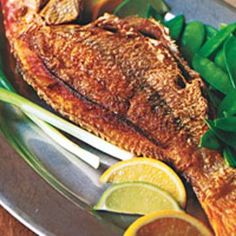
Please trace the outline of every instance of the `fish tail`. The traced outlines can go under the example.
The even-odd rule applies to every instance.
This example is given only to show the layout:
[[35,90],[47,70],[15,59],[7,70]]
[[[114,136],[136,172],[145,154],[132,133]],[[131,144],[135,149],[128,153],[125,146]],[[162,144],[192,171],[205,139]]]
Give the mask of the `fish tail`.
[[[210,185],[206,184],[203,192],[201,190],[202,194],[197,194],[200,201],[202,206],[206,213],[214,231],[217,236],[236,236],[236,173],[235,169],[232,169],[228,167],[219,171],[218,170],[218,175],[216,174],[211,177],[209,177],[207,181]],[[195,192],[199,193],[199,191]]]

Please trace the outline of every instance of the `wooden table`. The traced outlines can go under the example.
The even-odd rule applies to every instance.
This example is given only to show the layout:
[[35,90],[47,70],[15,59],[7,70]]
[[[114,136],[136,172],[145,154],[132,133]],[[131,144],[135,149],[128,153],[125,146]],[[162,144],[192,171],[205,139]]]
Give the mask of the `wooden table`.
[[33,233],[18,221],[6,211],[1,207],[0,208],[0,235],[3,236],[35,236],[35,234]]
[[236,0],[223,0],[226,2],[235,7],[236,7]]

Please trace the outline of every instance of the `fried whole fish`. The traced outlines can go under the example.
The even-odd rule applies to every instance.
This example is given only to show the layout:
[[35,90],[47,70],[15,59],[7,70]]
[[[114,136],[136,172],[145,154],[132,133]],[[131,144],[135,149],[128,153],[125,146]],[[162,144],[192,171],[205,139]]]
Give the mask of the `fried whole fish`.
[[[1,0],[6,32],[11,48],[24,79],[37,91],[38,95],[42,98],[56,110],[75,123],[116,145],[134,153],[139,156],[146,156],[162,160],[174,166],[191,184],[201,204],[207,215],[216,235],[225,236],[236,235],[236,170],[227,166],[219,153],[198,147],[200,138],[208,129],[204,121],[208,117],[209,107],[207,100],[204,95],[205,86],[198,73],[190,69],[180,55],[175,45],[171,40],[166,29],[161,25],[153,20],[148,20],[135,17],[120,19],[112,15],[106,14],[90,24],[83,26],[72,24],[60,24],[73,20],[78,16],[82,6],[82,1],[68,0],[59,1],[51,0],[45,6],[45,1],[28,0]],[[49,17],[52,12],[54,17]]]

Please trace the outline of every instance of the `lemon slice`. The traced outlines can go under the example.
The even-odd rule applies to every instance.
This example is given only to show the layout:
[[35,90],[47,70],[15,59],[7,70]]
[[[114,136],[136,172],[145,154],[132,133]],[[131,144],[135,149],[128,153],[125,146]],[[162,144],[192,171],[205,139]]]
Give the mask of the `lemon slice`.
[[178,210],[180,209],[178,204],[169,194],[155,186],[147,183],[141,182],[134,182],[130,183],[122,183],[113,185],[105,191],[100,200],[94,208],[96,210],[101,210],[119,213],[133,214],[137,214],[142,215],[161,210],[168,209],[173,209]]
[[185,213],[178,211],[174,211],[165,211],[153,213],[149,215],[140,218],[133,223],[128,229],[123,236],[213,236],[212,234],[205,225],[196,219],[189,215]]
[[103,174],[100,178],[101,183],[116,183],[136,181],[141,181],[150,183],[159,187],[167,192],[176,199],[180,206],[184,208],[186,204],[186,191],[184,186],[181,180],[175,172],[168,166],[162,162],[153,159],[147,158],[135,158],[125,161],[119,162],[111,167],[106,171]]

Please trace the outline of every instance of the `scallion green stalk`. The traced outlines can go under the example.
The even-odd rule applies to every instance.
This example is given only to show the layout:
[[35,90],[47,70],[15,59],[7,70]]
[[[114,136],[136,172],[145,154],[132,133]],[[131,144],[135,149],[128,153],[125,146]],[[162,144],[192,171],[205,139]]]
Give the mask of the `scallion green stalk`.
[[[100,163],[100,158],[90,152],[83,149],[60,133],[59,131],[52,126],[47,124],[47,123],[39,119],[35,116],[28,113],[25,114],[37,125],[53,140],[62,147],[66,150],[78,157],[86,163],[92,167],[96,169],[99,167]],[[76,166],[80,166],[80,165],[77,158],[73,156],[66,156],[66,158]]]
[[25,113],[35,116],[41,120],[46,122],[72,136],[79,139],[103,152],[104,152],[120,160],[126,160],[132,158],[134,155],[131,153],[119,148],[116,146],[90,133],[67,121],[48,111],[19,95],[8,91],[0,87],[0,100],[9,103],[18,107]]
[[[96,169],[99,167],[100,163],[100,158],[97,156],[83,149],[63,135],[56,129],[50,125],[39,119],[33,115],[31,114],[25,113],[30,119],[46,133],[49,137],[66,150],[73,154],[77,157],[82,160],[89,165]],[[16,92],[12,85],[11,84],[7,79],[2,69],[2,63],[0,59],[0,87],[2,87],[9,91],[13,92],[14,93]],[[71,155],[72,156],[65,156],[76,166],[80,165],[79,164],[78,159]]]

